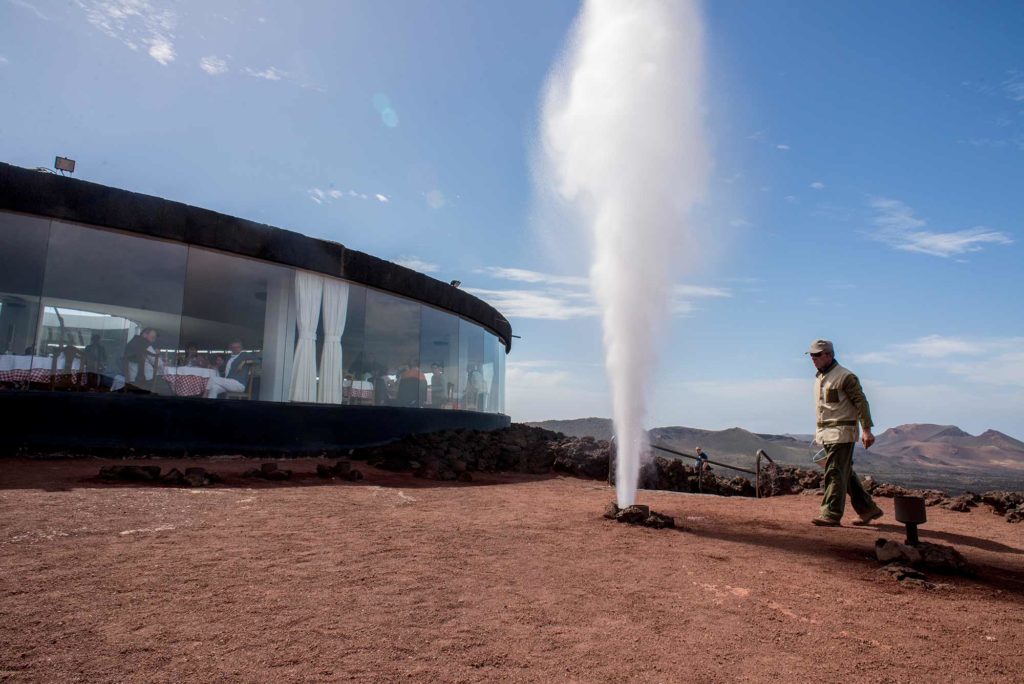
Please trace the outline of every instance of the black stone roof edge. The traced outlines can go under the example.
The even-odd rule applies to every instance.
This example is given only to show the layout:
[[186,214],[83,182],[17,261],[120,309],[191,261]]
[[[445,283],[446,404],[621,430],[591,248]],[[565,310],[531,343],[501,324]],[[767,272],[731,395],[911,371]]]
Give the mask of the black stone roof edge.
[[471,294],[418,272],[359,251],[349,249],[339,243],[309,237],[296,232],[231,216],[173,201],[58,175],[23,168],[0,162],[0,209],[112,228],[242,255],[342,278],[445,309],[475,322],[492,331],[504,342],[507,352],[511,350],[512,329],[508,320],[493,307]]

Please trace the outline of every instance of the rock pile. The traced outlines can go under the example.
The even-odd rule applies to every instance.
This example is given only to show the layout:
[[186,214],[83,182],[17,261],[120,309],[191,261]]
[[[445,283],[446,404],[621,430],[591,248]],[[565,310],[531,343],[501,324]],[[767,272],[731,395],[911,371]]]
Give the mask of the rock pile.
[[[578,438],[527,425],[513,424],[510,428],[494,431],[457,430],[413,435],[385,445],[353,450],[349,457],[385,470],[407,472],[426,479],[471,482],[474,473],[513,472],[533,474],[562,473],[578,477],[614,481],[614,473],[609,477],[609,442],[588,437]],[[647,459],[641,470],[640,481],[643,488],[726,496],[755,497],[755,485],[745,477],[724,478],[711,469],[698,474],[688,461],[657,456]],[[865,478],[865,488],[875,496],[922,496],[928,506],[940,505],[951,510],[968,512],[983,503],[1010,522],[1024,521],[1024,493],[997,491],[981,494],[967,493],[953,497],[936,490],[913,490],[897,485],[879,483],[870,478]],[[99,474],[104,481],[142,482],[188,486],[204,486],[220,481],[217,476],[200,468],[189,468],[183,473],[174,469],[162,476],[158,466],[105,466]],[[761,474],[759,484],[762,497],[821,491],[823,471],[771,464]],[[364,475],[343,458],[332,466],[321,464],[316,467],[319,477],[359,481]],[[279,481],[292,479],[292,472],[271,462],[245,472],[242,477]]]
[[325,464],[317,464],[316,471],[318,476],[325,479],[331,479],[335,478],[344,479],[350,481],[359,481],[363,479],[363,473],[357,469],[352,468],[351,460],[343,459],[338,461],[332,466]]
[[173,485],[180,486],[197,487],[208,486],[222,481],[218,475],[200,467],[192,467],[186,468],[184,474],[175,467],[162,475],[160,466],[113,465],[101,467],[99,474],[100,479],[107,482],[126,482]]
[[991,491],[980,495],[969,491],[953,497],[939,490],[920,490],[910,489],[897,485],[885,483],[878,483],[868,476],[864,482],[866,490],[874,496],[888,497],[903,496],[916,496],[924,499],[926,506],[938,506],[958,512],[969,512],[980,504],[988,505],[994,513],[1005,517],[1008,522],[1019,522],[1024,519],[1024,493],[1007,491]]
[[1015,523],[1024,521],[1024,492],[996,491],[991,491],[980,496],[980,501],[990,506],[995,514],[1003,515],[1008,522]]
[[929,570],[944,574],[969,576],[974,574],[974,569],[956,549],[947,545],[922,542],[915,546],[907,545],[896,541],[879,538],[875,544],[876,557],[881,563],[907,566],[920,570]]
[[580,477],[598,479],[608,479],[608,474],[610,445],[608,441],[602,440],[597,440],[592,437],[568,438],[561,438],[550,443],[549,447],[552,452],[552,470]]
[[260,463],[260,468],[256,468],[245,471],[241,476],[245,478],[256,478],[274,481],[290,480],[294,473],[289,469],[283,469],[279,468],[278,464],[273,462]]
[[374,466],[386,470],[411,472],[426,479],[472,481],[472,472],[513,472],[543,474],[551,472],[555,457],[552,443],[565,437],[559,433],[524,425],[514,425],[507,429],[495,431],[473,431],[461,429],[450,431],[412,435],[399,441],[381,446],[355,450],[351,455],[353,459],[365,461]]
[[712,494],[722,496],[741,496],[754,497],[755,489],[752,482],[742,477],[725,478],[708,471],[699,474],[693,467],[678,459],[669,459],[657,456],[646,464],[641,473],[641,480],[646,488],[683,492]]
[[608,519],[612,519],[618,522],[649,527],[657,529],[675,528],[675,518],[650,510],[649,506],[637,504],[620,509],[615,502],[610,502],[602,516]]
[[807,491],[819,490],[823,484],[823,470],[811,470],[775,464],[769,464],[762,472],[760,476],[761,496],[797,495]]

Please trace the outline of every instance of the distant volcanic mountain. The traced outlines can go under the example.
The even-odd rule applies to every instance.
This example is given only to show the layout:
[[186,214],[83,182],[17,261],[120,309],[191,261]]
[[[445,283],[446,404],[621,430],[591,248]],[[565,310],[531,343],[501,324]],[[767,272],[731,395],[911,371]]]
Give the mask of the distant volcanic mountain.
[[[953,425],[907,424],[888,429],[877,435],[877,442],[868,452],[858,446],[854,456],[858,472],[924,486],[943,486],[983,489],[987,487],[1019,485],[1024,481],[1024,442],[992,429],[974,436]],[[652,442],[690,455],[698,445],[714,459],[731,465],[751,467],[757,449],[762,449],[778,462],[807,467],[815,450],[806,435],[778,435],[753,433],[738,427],[715,431],[678,426],[655,428],[649,431]],[[530,424],[574,436],[591,436],[598,439],[610,439],[613,433],[611,420],[602,418],[586,418],[573,420],[552,420]]]
[[908,424],[891,428],[878,435],[875,449],[880,453],[914,462],[924,467],[939,467],[963,470],[994,469],[1006,469],[1020,471],[1024,477],[1024,443],[996,430],[989,430],[975,437],[955,426],[927,424]]

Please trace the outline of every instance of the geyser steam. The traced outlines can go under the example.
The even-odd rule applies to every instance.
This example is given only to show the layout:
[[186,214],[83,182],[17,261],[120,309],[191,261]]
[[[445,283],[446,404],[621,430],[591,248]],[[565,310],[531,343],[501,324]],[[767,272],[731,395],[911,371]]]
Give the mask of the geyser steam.
[[587,0],[577,19],[565,54],[550,75],[543,105],[541,128],[542,164],[538,169],[542,183],[551,183],[561,198],[570,203],[593,233],[592,288],[602,309],[607,371],[611,387],[617,448],[617,498],[620,508],[634,503],[645,436],[643,426],[647,385],[655,363],[657,337],[669,312],[669,297],[690,229],[690,210],[704,195],[710,164],[703,128],[703,22],[698,4],[684,0]]

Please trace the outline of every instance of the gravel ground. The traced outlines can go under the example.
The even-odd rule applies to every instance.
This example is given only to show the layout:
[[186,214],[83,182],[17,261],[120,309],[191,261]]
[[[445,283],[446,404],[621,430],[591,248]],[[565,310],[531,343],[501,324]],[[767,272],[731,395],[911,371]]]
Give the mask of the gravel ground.
[[[633,528],[600,517],[612,493],[599,482],[557,477],[495,476],[469,484],[441,484],[369,469],[362,483],[325,482],[308,475],[290,482],[253,484],[237,477],[252,461],[146,461],[164,466],[202,465],[229,477],[221,487],[190,489],[101,484],[94,479],[103,459],[32,462],[7,458],[0,468],[0,681],[24,681],[508,681],[929,681],[1020,682],[1024,666],[1024,531],[981,508],[966,514],[930,508],[922,539],[954,545],[981,570],[975,579],[933,577],[936,588],[909,587],[878,571],[872,553],[876,537],[902,538],[888,499],[878,500],[888,515],[874,528],[819,529],[808,525],[819,501],[811,495],[759,500],[642,491],[640,501],[677,518],[684,531]],[[316,460],[286,466],[312,474]]]

